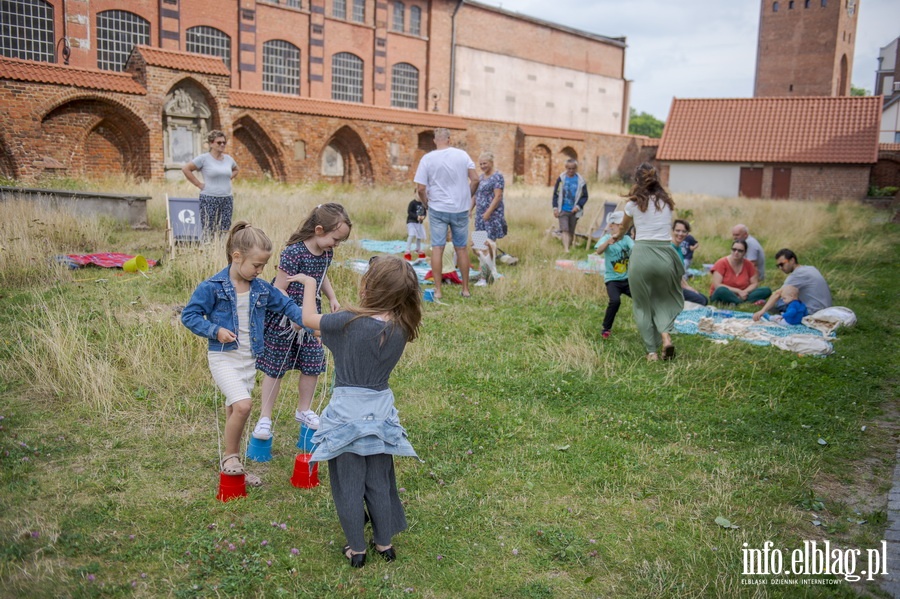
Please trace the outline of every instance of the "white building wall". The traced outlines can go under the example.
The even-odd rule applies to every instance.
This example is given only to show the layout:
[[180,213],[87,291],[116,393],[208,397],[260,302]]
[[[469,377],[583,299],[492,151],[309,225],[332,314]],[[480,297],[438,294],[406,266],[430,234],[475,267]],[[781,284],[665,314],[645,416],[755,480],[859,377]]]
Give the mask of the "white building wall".
[[673,193],[690,193],[726,197],[735,197],[739,196],[740,165],[732,164],[698,163],[679,162],[669,164],[669,191]]
[[461,46],[457,46],[454,109],[455,115],[518,123],[605,133],[621,133],[622,111],[625,89],[625,80],[597,75]]
[[900,139],[897,138],[900,133],[900,101],[896,101],[883,112],[879,137],[879,143],[900,143]]

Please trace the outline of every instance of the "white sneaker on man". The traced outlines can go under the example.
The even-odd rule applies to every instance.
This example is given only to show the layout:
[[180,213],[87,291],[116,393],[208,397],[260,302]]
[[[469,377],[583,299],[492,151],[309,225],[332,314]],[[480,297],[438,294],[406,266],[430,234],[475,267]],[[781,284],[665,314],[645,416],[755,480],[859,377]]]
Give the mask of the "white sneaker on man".
[[318,429],[320,422],[320,418],[314,411],[310,410],[301,411],[297,410],[295,413],[295,420],[311,429]]

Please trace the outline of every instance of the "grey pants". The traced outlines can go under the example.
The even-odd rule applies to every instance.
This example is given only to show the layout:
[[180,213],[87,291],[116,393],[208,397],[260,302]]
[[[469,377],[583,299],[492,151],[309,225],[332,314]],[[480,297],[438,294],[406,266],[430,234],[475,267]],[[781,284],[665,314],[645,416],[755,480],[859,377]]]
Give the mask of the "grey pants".
[[661,342],[661,333],[671,333],[674,328],[674,321],[683,309],[684,299],[681,288],[681,279],[684,273],[683,263],[671,243],[666,241],[637,241],[634,246],[628,267],[629,283],[632,294],[634,316],[638,330],[648,353],[657,352]]
[[364,531],[367,514],[372,526],[374,543],[384,546],[391,545],[393,536],[407,528],[407,522],[397,489],[393,460],[393,456],[386,454],[363,456],[351,453],[344,453],[328,461],[330,483],[337,514],[348,544],[354,552],[366,551]]

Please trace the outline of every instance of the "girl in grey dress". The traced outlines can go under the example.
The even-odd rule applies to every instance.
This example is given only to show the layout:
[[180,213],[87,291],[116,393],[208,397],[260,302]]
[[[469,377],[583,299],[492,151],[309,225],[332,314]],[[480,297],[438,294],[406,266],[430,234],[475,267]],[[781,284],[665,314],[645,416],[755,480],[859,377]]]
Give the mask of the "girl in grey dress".
[[303,325],[321,332],[321,338],[334,357],[335,384],[332,399],[320,416],[320,425],[312,440],[317,445],[310,462],[327,461],[333,498],[347,542],[342,551],[352,567],[362,567],[366,561],[365,521],[371,521],[376,552],[389,562],[397,558],[391,537],[407,527],[404,511],[398,494],[393,461],[393,455],[417,457],[400,422],[388,380],[407,343],[416,339],[421,319],[421,297],[416,273],[408,263],[393,255],[374,258],[360,282],[360,306],[321,316],[315,309],[315,279],[301,273],[288,279],[304,285]]

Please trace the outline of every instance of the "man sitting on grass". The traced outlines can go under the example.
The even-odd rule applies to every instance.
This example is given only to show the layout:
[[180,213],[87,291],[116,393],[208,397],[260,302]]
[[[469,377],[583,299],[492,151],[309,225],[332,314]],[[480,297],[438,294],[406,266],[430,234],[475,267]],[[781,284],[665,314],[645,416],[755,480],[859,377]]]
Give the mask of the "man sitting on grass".
[[799,300],[807,307],[809,315],[823,309],[832,306],[832,298],[829,286],[820,272],[815,267],[799,265],[796,254],[789,249],[781,249],[775,254],[776,266],[788,275],[782,288],[775,291],[760,310],[753,314],[753,320],[758,321],[768,311],[774,307],[781,313],[786,307],[782,298],[784,286],[792,286],[798,289]]

